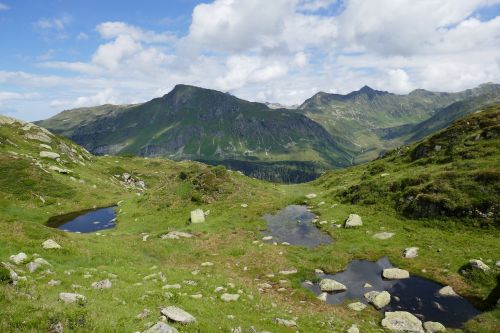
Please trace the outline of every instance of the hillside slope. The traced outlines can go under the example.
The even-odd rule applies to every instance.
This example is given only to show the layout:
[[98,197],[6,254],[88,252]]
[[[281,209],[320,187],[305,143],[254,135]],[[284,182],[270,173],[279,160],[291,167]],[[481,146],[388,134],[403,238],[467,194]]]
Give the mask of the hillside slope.
[[[317,174],[315,168],[322,169],[349,165],[349,159],[343,150],[339,148],[329,133],[317,123],[302,115],[280,109],[271,110],[265,104],[248,102],[218,91],[183,85],[178,85],[167,95],[142,104],[120,108],[100,107],[104,111],[93,108],[83,110],[79,109],[66,111],[37,124],[65,136],[96,154],[131,154],[148,157],[165,157],[176,160],[190,159],[222,164],[226,161],[237,161],[264,168],[267,164],[272,170],[273,164],[279,164],[281,176],[287,175],[287,167],[293,171],[303,164]],[[272,179],[280,173],[264,175],[260,178]],[[298,175],[299,178],[307,177],[307,169],[304,176]],[[88,113],[86,117],[81,116],[83,111]]]
[[476,88],[457,93],[432,92],[421,89],[416,90],[406,95],[398,95],[382,91],[374,90],[366,86],[359,90],[346,95],[332,94],[321,92],[304,102],[299,108],[304,114],[324,126],[342,146],[344,150],[349,151],[355,164],[374,159],[381,153],[401,145],[411,143],[447,126],[454,120],[463,116],[475,108],[483,106],[500,98],[500,84],[484,84]]
[[445,129],[415,144],[399,148],[388,153],[383,157],[371,163],[351,168],[344,173],[338,172],[330,172],[315,182],[329,189],[336,188],[335,195],[344,202],[369,205],[391,205],[402,215],[413,218],[456,218],[477,225],[491,225],[500,226],[499,212],[500,194],[500,172],[498,168],[500,161],[498,150],[500,143],[500,103],[485,108],[457,121]]

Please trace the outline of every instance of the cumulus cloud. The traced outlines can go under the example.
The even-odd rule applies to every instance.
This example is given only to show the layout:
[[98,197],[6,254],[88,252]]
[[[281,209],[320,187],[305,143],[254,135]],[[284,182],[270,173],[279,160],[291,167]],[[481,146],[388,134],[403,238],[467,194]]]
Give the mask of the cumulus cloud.
[[[149,30],[123,22],[103,22],[94,29],[102,40],[86,61],[70,62],[60,59],[40,60],[39,66],[45,69],[54,69],[71,72],[66,75],[37,75],[25,72],[0,72],[0,83],[37,89],[46,89],[47,103],[46,112],[53,113],[61,108],[104,103],[130,103],[143,101],[167,92],[177,83],[191,84],[227,91],[246,99],[294,104],[299,103],[318,91],[346,93],[367,84],[374,88],[399,93],[406,93],[416,88],[444,91],[455,91],[469,88],[487,81],[500,82],[500,16],[485,20],[477,15],[479,9],[500,3],[500,0],[397,0],[340,0],[216,0],[210,3],[199,4],[194,8],[189,28],[184,35],[177,36],[171,32]],[[38,30],[64,33],[72,18],[40,19],[35,25]],[[87,34],[79,34],[76,39],[88,38]]]

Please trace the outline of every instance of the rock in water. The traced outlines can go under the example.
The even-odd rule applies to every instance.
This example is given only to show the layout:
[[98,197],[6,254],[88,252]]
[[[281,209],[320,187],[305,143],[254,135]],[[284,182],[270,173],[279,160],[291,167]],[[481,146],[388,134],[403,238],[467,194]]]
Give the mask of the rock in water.
[[92,283],[92,287],[95,289],[108,289],[112,287],[112,282],[108,279],[106,279],[104,280]]
[[60,158],[60,155],[58,153],[46,151],[41,151],[39,154],[40,157],[43,158],[56,159]]
[[205,215],[203,210],[201,209],[197,209],[193,211],[192,210],[190,214],[191,216],[191,223],[201,223],[205,222]]
[[384,307],[389,304],[391,299],[391,295],[386,291],[379,292],[377,291],[371,291],[364,294],[365,298],[371,303],[378,309],[380,309]]
[[18,265],[24,263],[27,259],[28,258],[26,254],[22,252],[19,253],[15,255],[10,256],[9,260],[15,264]]
[[67,293],[63,292],[59,294],[59,299],[63,301],[65,304],[74,303],[80,300],[83,301],[87,300],[86,299],[84,296],[76,293]]
[[418,256],[418,247],[409,247],[404,250],[403,256],[406,258],[414,258]]
[[350,214],[346,221],[344,226],[345,228],[352,227],[362,226],[363,224],[362,220],[360,216],[356,214]]
[[62,248],[58,243],[51,239],[48,239],[42,243],[42,247],[45,249],[58,249]]
[[423,326],[426,332],[427,333],[432,333],[445,332],[446,330],[446,328],[441,323],[437,322],[427,321],[428,322],[424,322]]
[[145,331],[142,332],[144,333],[178,333],[178,331],[176,328],[172,327],[165,323],[160,321],[161,322],[158,322],[154,325]]
[[383,327],[395,332],[420,333],[424,333],[422,322],[416,317],[409,312],[401,311],[397,311],[393,312],[386,312],[385,317],[381,323]]
[[318,299],[322,301],[325,302],[327,301],[328,293],[324,292],[321,293],[321,294],[317,296],[317,300]]
[[168,306],[168,307],[161,309],[161,314],[165,316],[169,319],[173,321],[178,322],[182,324],[188,324],[196,322],[196,318],[187,312],[177,307],[173,306]]
[[490,270],[490,267],[486,265],[483,261],[474,259],[473,259],[469,261],[470,267],[474,269],[480,270],[484,272],[486,272]]
[[391,279],[389,280],[400,279],[406,279],[410,276],[408,271],[402,269],[396,268],[386,268],[388,269],[384,269],[382,274],[385,279]]
[[459,296],[453,289],[451,286],[446,286],[440,289],[439,289],[438,293],[440,296],[449,297],[455,297]]
[[343,284],[336,281],[332,279],[322,279],[320,282],[320,288],[322,292],[332,292],[343,291],[347,290],[347,287]]
[[239,294],[235,294],[223,293],[220,298],[224,301],[226,302],[237,301],[239,299],[240,295]]

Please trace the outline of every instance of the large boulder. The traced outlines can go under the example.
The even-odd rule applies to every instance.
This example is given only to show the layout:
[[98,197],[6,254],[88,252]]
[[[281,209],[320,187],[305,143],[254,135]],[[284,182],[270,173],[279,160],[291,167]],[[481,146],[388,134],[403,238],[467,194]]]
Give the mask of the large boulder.
[[58,243],[51,239],[48,239],[42,243],[42,247],[45,249],[58,249],[62,248]]
[[198,209],[191,211],[190,215],[191,221],[191,223],[201,223],[205,222],[205,214],[203,210],[201,209]]
[[432,333],[445,332],[446,330],[445,326],[438,322],[426,321],[428,322],[424,322],[423,326],[425,330],[426,333]]
[[322,292],[336,292],[343,291],[347,290],[347,287],[343,284],[332,279],[322,279],[320,282],[320,288]]
[[378,309],[380,309],[386,306],[390,303],[391,299],[391,296],[389,292],[385,291],[380,292],[376,291],[371,291],[364,294],[364,297],[372,304]]
[[391,331],[395,332],[418,333],[424,333],[422,322],[416,317],[409,312],[401,311],[396,311],[394,312],[386,312],[384,318],[381,323],[383,327]]
[[196,318],[187,312],[177,307],[173,306],[169,306],[161,309],[161,314],[165,316],[169,320],[183,324],[190,324],[196,322]]
[[363,224],[362,220],[360,216],[356,214],[350,214],[345,223],[344,227],[346,228],[353,227],[362,226]]
[[160,321],[161,322],[158,322],[147,330],[143,331],[143,333],[178,333],[178,331],[176,328],[172,327],[165,323]]
[[490,267],[483,262],[483,261],[475,259],[473,259],[469,261],[469,263],[470,267],[477,270],[482,270],[480,271],[486,272],[490,270]]
[[410,277],[409,272],[405,270],[397,268],[386,268],[388,269],[384,269],[382,274],[385,279],[391,279],[389,280],[400,279],[406,279]]
[[22,252],[19,253],[15,255],[11,255],[9,259],[12,262],[17,265],[24,263],[28,258],[26,254]]
[[85,296],[75,293],[69,293],[61,292],[59,295],[59,299],[62,301],[67,304],[72,303],[74,303],[78,301],[84,301],[86,300]]

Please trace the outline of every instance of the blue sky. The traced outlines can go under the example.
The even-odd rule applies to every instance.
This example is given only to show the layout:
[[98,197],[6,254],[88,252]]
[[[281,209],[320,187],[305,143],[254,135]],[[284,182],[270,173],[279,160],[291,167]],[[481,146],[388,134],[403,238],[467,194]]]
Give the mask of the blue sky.
[[177,83],[192,84],[229,92],[246,99],[294,104],[300,103],[318,91],[346,93],[366,85],[397,93],[406,93],[417,88],[445,91],[456,91],[474,87],[485,82],[500,82],[500,1],[496,0],[272,0],[227,0],[205,1],[183,0],[156,1],[148,0],[139,1],[0,0],[0,113],[27,120],[43,119],[65,109],[109,103],[117,104],[142,102],[167,93]]

